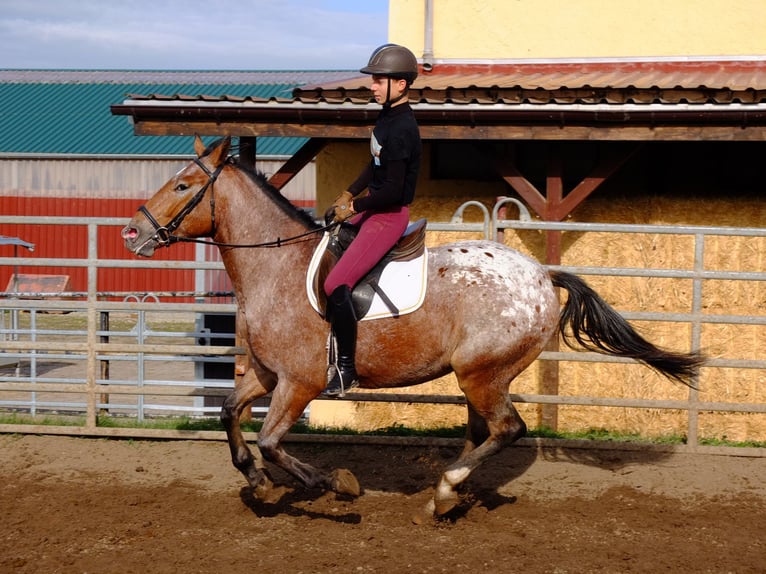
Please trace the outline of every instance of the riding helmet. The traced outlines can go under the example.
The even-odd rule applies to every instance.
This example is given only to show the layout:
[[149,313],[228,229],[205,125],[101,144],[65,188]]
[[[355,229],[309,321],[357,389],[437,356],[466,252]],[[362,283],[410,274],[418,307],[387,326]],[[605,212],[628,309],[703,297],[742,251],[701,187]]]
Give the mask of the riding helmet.
[[385,76],[397,79],[404,79],[408,85],[412,84],[418,75],[418,65],[417,60],[413,53],[405,47],[397,44],[388,43],[377,48],[372,54],[367,65],[360,70],[361,73]]

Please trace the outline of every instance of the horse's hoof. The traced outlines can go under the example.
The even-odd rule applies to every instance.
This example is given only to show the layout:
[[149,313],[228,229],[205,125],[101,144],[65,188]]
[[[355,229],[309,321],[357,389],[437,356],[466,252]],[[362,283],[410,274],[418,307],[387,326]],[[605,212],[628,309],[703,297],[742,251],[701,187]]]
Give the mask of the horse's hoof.
[[273,488],[273,483],[265,469],[252,467],[245,474],[245,475],[252,491],[254,497],[258,499],[263,499]]
[[444,516],[456,507],[459,502],[459,498],[456,492],[452,491],[449,495],[438,498],[434,500],[434,515],[438,517]]
[[421,511],[416,514],[412,516],[412,520],[413,524],[420,525],[430,520],[433,520],[435,511],[435,504],[433,498],[428,500],[428,501]]
[[357,498],[360,494],[360,486],[354,475],[348,469],[336,469],[331,474],[331,490],[337,493],[349,495]]
[[253,492],[254,496],[258,499],[263,500],[267,499],[270,494],[273,490],[274,486],[273,482],[266,476],[262,476],[260,480],[257,484],[253,486]]

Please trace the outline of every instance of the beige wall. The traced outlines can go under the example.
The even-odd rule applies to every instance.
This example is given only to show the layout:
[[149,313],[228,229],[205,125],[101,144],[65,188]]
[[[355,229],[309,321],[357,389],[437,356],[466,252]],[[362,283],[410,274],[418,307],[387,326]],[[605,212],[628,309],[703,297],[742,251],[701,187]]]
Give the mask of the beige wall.
[[[516,59],[705,56],[726,56],[766,55],[766,0],[731,0],[724,2],[705,0],[643,0],[639,1],[568,0],[434,0],[433,50],[436,60],[453,59]],[[409,46],[419,58],[423,54],[425,0],[389,0],[389,41]]]
[[[430,161],[432,145],[428,142],[424,142],[422,159],[415,200],[410,207],[411,220],[428,217],[435,221],[448,221],[462,203],[469,200],[482,200],[491,205],[497,196],[508,195],[509,191],[507,184],[499,178],[492,181],[446,180],[430,180]],[[317,157],[316,180],[317,214],[322,214],[331,205],[335,198],[353,182],[370,159],[368,143],[332,143],[325,147]],[[481,219],[479,210],[467,210],[466,221],[472,220],[474,215]]]

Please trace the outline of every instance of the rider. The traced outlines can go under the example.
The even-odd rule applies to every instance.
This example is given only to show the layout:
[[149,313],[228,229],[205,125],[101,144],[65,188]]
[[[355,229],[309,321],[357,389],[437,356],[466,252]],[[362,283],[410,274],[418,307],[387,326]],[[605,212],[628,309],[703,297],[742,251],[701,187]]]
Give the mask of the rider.
[[[371,88],[375,101],[383,106],[372,132],[370,143],[372,158],[356,180],[335,201],[332,208],[335,222],[342,222],[349,219],[349,223],[359,228],[357,235],[327,277],[323,287],[328,299],[326,318],[330,323],[337,342],[337,368],[322,395],[328,397],[342,396],[345,391],[358,385],[358,377],[355,366],[355,354],[357,331],[357,320],[351,301],[351,290],[382,258],[400,238],[409,223],[409,204],[413,201],[421,156],[421,141],[418,127],[408,100],[409,87],[418,75],[418,64],[414,55],[408,48],[394,44],[384,44],[373,52],[367,65],[359,71],[371,75]],[[367,195],[360,195],[366,189],[370,190]]]

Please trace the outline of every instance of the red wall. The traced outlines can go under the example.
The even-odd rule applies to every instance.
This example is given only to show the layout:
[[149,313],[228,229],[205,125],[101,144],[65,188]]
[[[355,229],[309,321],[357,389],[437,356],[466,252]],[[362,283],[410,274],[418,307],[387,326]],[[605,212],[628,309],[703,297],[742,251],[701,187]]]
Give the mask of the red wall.
[[[99,217],[130,217],[144,201],[135,199],[90,199],[68,198],[0,197],[0,211],[2,215]],[[19,238],[36,245],[32,253],[20,246],[16,248],[19,257],[63,258],[87,258],[87,226],[37,225],[10,224],[0,226],[0,235]],[[99,269],[97,287],[98,291],[194,291],[194,270],[116,269]],[[136,257],[125,249],[120,234],[120,226],[99,228],[98,247],[99,259],[133,259]],[[45,267],[27,266],[18,268],[18,273],[69,275],[72,291],[87,291],[87,269],[74,267]],[[157,251],[153,259],[169,260],[193,260],[195,248],[192,243],[181,243]],[[14,270],[13,266],[0,266],[0,289],[5,290]],[[0,257],[14,257],[14,245],[0,246]]]

